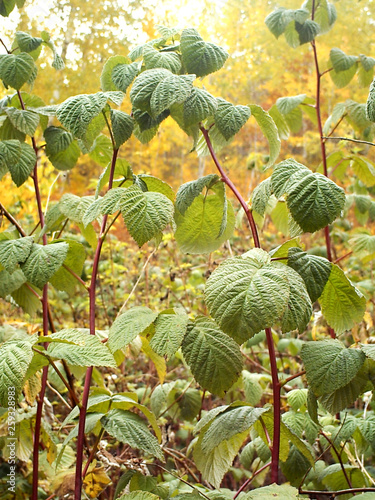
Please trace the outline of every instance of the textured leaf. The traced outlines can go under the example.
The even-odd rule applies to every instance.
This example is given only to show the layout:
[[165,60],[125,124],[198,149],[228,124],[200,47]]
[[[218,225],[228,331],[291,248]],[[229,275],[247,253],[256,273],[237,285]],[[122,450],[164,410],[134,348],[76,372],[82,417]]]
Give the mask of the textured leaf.
[[242,372],[243,390],[244,388],[245,398],[246,402],[253,406],[258,405],[263,395],[263,389],[259,382],[260,378],[258,374],[253,374],[247,371],[248,370],[243,370]]
[[264,408],[254,408],[251,406],[244,403],[239,405],[235,402],[213,419],[204,431],[201,443],[202,451],[208,454],[215,448],[220,445],[222,441],[231,439],[235,435],[250,429],[256,421],[260,418],[263,413],[269,411]]
[[308,391],[307,389],[295,389],[290,391],[287,395],[287,399],[288,403],[294,411],[299,411],[302,407],[307,405],[307,401]]
[[283,115],[287,115],[302,103],[304,102],[306,98],[306,94],[299,94],[301,95],[286,97],[278,98],[276,102],[276,105],[278,109]]
[[296,499],[300,498],[298,492],[297,488],[287,484],[280,485],[272,484],[272,485],[259,488],[251,492],[245,494],[244,500],[256,500],[260,499],[267,500],[275,498],[281,500],[289,500]]
[[48,155],[56,155],[62,151],[66,150],[73,140],[73,136],[70,132],[60,127],[50,126],[44,130],[44,137],[46,141],[46,151]]
[[65,128],[66,128],[76,137],[80,139],[84,138],[88,128],[93,119],[100,114],[107,102],[107,97],[103,92],[99,92],[96,94],[84,94],[70,97],[57,107],[56,116]]
[[372,84],[371,84],[367,101],[366,106],[366,113],[367,117],[370,121],[375,122],[375,80],[373,80]]
[[176,207],[181,214],[184,215],[186,211],[191,205],[196,197],[200,194],[205,187],[208,189],[215,185],[216,183],[220,181],[220,177],[216,174],[210,174],[196,180],[183,184],[179,189],[176,196]]
[[333,48],[330,52],[330,58],[333,68],[337,72],[346,71],[356,64],[358,57],[356,56],[348,56],[341,50],[337,48]]
[[150,45],[147,44],[144,48],[143,53],[144,63],[146,67],[146,70],[156,68],[164,68],[176,74],[180,73],[181,65],[181,61],[179,56],[174,52],[160,52]]
[[55,335],[58,339],[63,339],[81,344],[77,345],[62,343],[50,343],[46,352],[52,357],[56,359],[63,359],[69,364],[76,366],[107,366],[116,368],[116,363],[112,355],[106,345],[101,342],[99,338],[94,335],[90,335],[84,331],[76,329],[65,329],[50,335],[53,339]]
[[126,311],[116,318],[109,330],[108,341],[108,346],[112,353],[125,347],[154,322],[157,317],[157,313],[152,312],[150,308],[138,306]]
[[249,118],[251,114],[250,108],[247,106],[240,106],[242,105],[235,106],[221,98],[217,98],[218,105],[214,115],[215,123],[222,135],[228,140],[236,134],[237,134]]
[[155,117],[159,116],[164,111],[174,104],[184,102],[188,97],[192,89],[192,84],[195,78],[195,75],[171,75],[161,80],[153,92],[150,101],[151,115]]
[[271,178],[267,178],[259,184],[254,190],[252,194],[252,207],[259,215],[264,216],[266,208],[268,204],[269,199],[272,193]]
[[281,320],[283,332],[295,329],[303,331],[309,321],[312,307],[303,281],[295,271],[280,263],[270,261],[270,256],[262,250],[255,249],[239,257],[228,259],[215,270],[207,281],[206,286],[206,301],[209,311],[224,331],[233,337],[237,342],[242,343],[260,331],[277,323]]
[[134,125],[134,119],[129,115],[119,110],[115,110],[111,109],[110,116],[111,116],[112,130],[114,138],[116,150],[125,142],[131,137],[133,131]]
[[76,164],[81,154],[81,151],[76,140],[73,140],[66,149],[57,153],[51,153],[48,144],[46,147],[45,151],[48,158],[52,164],[57,170],[64,171],[72,169]]
[[26,181],[33,170],[36,164],[37,158],[33,147],[26,143],[21,143],[21,154],[19,159],[16,164],[8,164],[8,168],[10,172],[12,179],[17,186],[18,187],[22,185]]
[[35,78],[37,69],[34,60],[31,55],[30,55],[25,52],[21,52],[19,55],[11,54],[4,54],[0,55],[0,79],[2,79],[5,86],[9,86],[17,90],[18,90],[27,82]]
[[15,165],[19,161],[21,154],[21,143],[17,140],[5,140],[0,142],[0,168],[4,166],[7,170],[10,165]]
[[145,174],[141,174],[136,177],[141,180],[142,186],[145,186],[148,191],[158,192],[164,195],[173,202],[175,199],[175,194],[173,190],[170,185],[158,178],[150,175]]
[[220,69],[224,64],[228,57],[228,53],[221,47],[213,43],[207,43],[202,39],[197,30],[190,28],[182,30],[180,45],[183,63],[188,73],[196,74],[199,77],[203,77]]
[[[86,256],[86,250],[82,244],[73,240],[64,240],[69,246],[68,252],[63,264],[73,271],[79,276],[81,276]],[[50,279],[49,281],[56,289],[67,292],[71,296],[75,293],[78,283],[82,287],[80,283],[66,268],[60,267]],[[56,242],[52,243],[56,245]]]
[[163,455],[161,449],[155,436],[152,435],[148,429],[146,424],[142,418],[132,412],[124,410],[114,409],[109,412],[106,416],[101,419],[102,425],[109,434],[119,440],[119,441],[127,444],[133,448],[139,449],[149,454],[158,458],[163,461]]
[[319,400],[324,409],[333,414],[343,410],[351,406],[368,385],[369,379],[369,375],[368,360],[366,360],[362,367],[354,378],[346,385],[321,396]]
[[[17,405],[17,401],[23,387],[24,379],[29,365],[33,356],[32,343],[28,341],[18,340],[10,340],[0,345],[0,406],[6,408],[10,406]],[[10,396],[13,392],[8,392],[8,389],[14,390],[14,400],[10,400]]]
[[265,167],[269,167],[273,165],[277,158],[279,154],[281,146],[281,142],[279,137],[278,130],[273,120],[270,115],[259,106],[252,103],[249,107],[252,115],[256,120],[262,132],[266,138],[269,144],[270,152],[269,159]]
[[352,79],[356,73],[357,71],[357,65],[352,65],[349,69],[342,71],[337,71],[333,70],[329,72],[329,74],[333,82],[337,88],[342,88],[349,84]]
[[344,273],[338,266],[333,264],[330,275],[319,300],[322,309],[322,313],[328,324],[339,334],[351,329],[354,325],[362,320],[366,306],[366,300],[356,287],[353,286]]
[[183,104],[183,116],[184,126],[187,127],[202,121],[208,117],[214,115],[218,105],[218,101],[210,93],[203,89],[193,87],[188,97]]
[[[194,198],[194,200],[183,216],[177,211],[175,217],[177,228],[175,235],[176,240],[182,252],[189,253],[208,253],[217,249],[227,240],[231,237],[234,229],[235,219],[233,208],[230,202],[227,202],[224,191],[220,192],[219,189],[213,194],[206,195],[200,194]],[[192,194],[189,188],[188,197],[184,199],[187,201]]]
[[199,317],[192,323],[188,325],[188,329],[182,344],[182,350],[184,357],[197,381],[203,389],[208,390],[212,393],[221,396],[229,389],[238,378],[242,369],[242,358],[240,350],[237,344],[229,337],[223,333],[211,319],[204,317]]
[[[3,270],[0,271],[0,298],[5,298],[6,296],[11,294],[20,288],[27,280],[22,271],[18,269],[11,274],[7,272],[9,271]],[[37,299],[38,303],[40,301]]]
[[272,187],[276,197],[279,198],[286,193],[287,197],[287,206],[293,218],[304,232],[314,232],[332,222],[340,215],[345,203],[345,194],[343,189],[338,186],[332,181],[321,174],[312,172],[304,166],[292,159],[288,159],[275,166],[271,179]]
[[8,17],[11,12],[12,12],[16,5],[16,0],[1,0],[0,3],[0,15],[6,17]]
[[179,311],[171,313],[167,311],[159,315],[155,323],[155,333],[150,342],[150,347],[158,354],[162,356],[172,357],[178,350],[183,340],[189,318],[185,313],[180,313]]
[[331,273],[332,265],[328,260],[318,256],[308,254],[297,248],[290,248],[288,252],[288,265],[298,272],[304,281],[311,300],[314,303],[321,295]]
[[[117,55],[109,58],[104,65],[100,79],[103,92],[110,91],[114,91],[119,89],[114,83],[112,79],[112,74],[114,69],[118,66],[131,66],[131,62],[126,56]],[[133,77],[126,86],[124,92],[135,76],[135,73]]]
[[153,238],[161,236],[163,229],[171,222],[173,215],[173,204],[167,197],[160,193],[148,191],[144,193],[138,186],[132,186],[129,188],[125,189],[120,204],[122,214],[126,225],[129,232],[138,244],[140,246]]
[[366,159],[357,155],[352,158],[351,166],[356,176],[364,183],[366,187],[371,187],[375,185],[375,166],[373,163]]
[[365,360],[365,355],[361,350],[346,348],[339,340],[324,340],[322,341],[307,342],[302,345],[301,355],[306,371],[306,376],[310,387],[314,392],[317,397],[334,391],[347,385],[357,374],[363,365]]
[[[327,467],[319,474],[318,479],[329,490],[336,490],[347,489],[348,483],[346,478],[343,473],[342,469],[341,464],[334,464]],[[358,468],[354,466],[347,464],[343,464],[344,469],[352,487],[355,488],[355,487],[362,488],[366,485],[366,481],[362,471]]]
[[21,264],[21,268],[27,279],[33,284],[39,288],[42,288],[62,265],[67,255],[68,249],[69,248],[68,244],[62,242],[57,244],[45,245],[33,244],[31,251],[26,261]]
[[11,274],[17,270],[17,264],[22,263],[26,260],[30,253],[33,243],[33,237],[25,237],[17,239],[5,240],[0,241],[0,263],[6,271],[7,271]]
[[17,31],[15,35],[15,40],[17,44],[17,45],[21,52],[32,52],[39,48],[41,45],[43,41],[43,39],[39,37],[33,37],[27,33],[21,31]]
[[310,42],[314,40],[316,36],[320,33],[320,27],[318,23],[314,21],[308,19],[303,23],[295,22],[295,28],[299,36],[300,45]]
[[[22,308],[26,313],[32,316],[41,309],[41,304],[40,300],[30,289],[28,284],[25,283],[10,294],[18,306]],[[33,286],[34,291],[41,297],[42,291]],[[12,278],[18,271],[11,276]],[[24,278],[24,283],[26,280]]]
[[81,198],[75,195],[69,193],[65,193],[61,198],[59,204],[59,209],[63,215],[69,219],[74,222],[81,223],[84,215],[87,209],[91,204],[94,200],[94,196],[86,196]]
[[283,34],[285,30],[287,25],[290,21],[290,15],[288,15],[290,11],[282,7],[276,9],[266,17],[265,22],[266,25],[273,35],[277,38]]
[[248,435],[248,431],[244,431],[243,433],[237,434],[229,440],[223,442],[208,454],[203,452],[201,446],[202,435],[200,436],[195,444],[193,452],[194,460],[196,465],[202,474],[203,478],[218,489],[225,474],[229,469],[233,461],[244,441]]
[[160,497],[151,493],[147,491],[134,491],[132,492],[127,494],[121,495],[123,496],[118,497],[118,500],[159,500]]
[[138,73],[139,69],[139,63],[131,63],[129,64],[119,64],[114,67],[112,71],[112,80],[116,88],[121,91],[125,93],[132,82]]
[[141,110],[150,112],[150,102],[153,92],[162,80],[171,76],[173,74],[165,69],[159,68],[144,71],[137,77],[133,84],[130,94],[130,98],[133,106]]
[[15,108],[5,108],[5,111],[10,121],[15,128],[23,133],[28,135],[33,136],[37,127],[39,123],[39,115],[31,111],[26,110],[22,110]]

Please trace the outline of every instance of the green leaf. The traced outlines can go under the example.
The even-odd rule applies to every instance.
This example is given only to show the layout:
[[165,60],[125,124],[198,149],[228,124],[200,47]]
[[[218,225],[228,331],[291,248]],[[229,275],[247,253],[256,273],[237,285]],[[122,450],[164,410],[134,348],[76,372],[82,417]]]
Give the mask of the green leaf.
[[269,177],[256,186],[252,194],[252,207],[259,215],[264,216],[266,208],[268,204],[269,199],[272,193],[271,178]]
[[368,119],[372,122],[375,122],[375,78],[370,86],[369,93],[366,105],[366,115]]
[[43,41],[43,39],[38,37],[33,37],[27,33],[21,31],[17,31],[15,35],[15,40],[17,45],[21,52],[25,52],[29,53],[34,51],[40,47]]
[[133,81],[139,71],[139,63],[131,63],[129,64],[118,64],[113,68],[112,73],[112,81],[116,89],[126,93],[129,86]]
[[243,370],[242,372],[243,390],[244,388],[245,398],[246,402],[253,406],[258,405],[263,395],[263,388],[259,382],[260,376],[257,374],[253,374],[247,371],[248,370]]
[[279,198],[285,194],[287,195],[287,206],[293,218],[304,232],[314,232],[324,227],[332,222],[340,215],[345,203],[345,194],[344,190],[332,181],[321,174],[312,172],[304,166],[292,159],[288,159],[275,166],[271,179],[272,187],[276,197]]
[[348,56],[341,50],[337,48],[333,48],[330,52],[330,60],[332,64],[333,68],[336,72],[340,72],[345,71],[349,69],[356,64],[358,60],[358,56]]
[[115,148],[118,149],[125,142],[131,137],[133,131],[134,125],[134,120],[131,116],[124,112],[119,110],[115,110],[111,109],[110,113],[112,128],[115,144]]
[[28,135],[33,136],[37,127],[39,123],[39,115],[31,111],[14,108],[5,108],[5,112],[9,118],[10,121],[15,128],[23,133]]
[[306,389],[294,389],[287,393],[287,399],[288,403],[291,407],[296,412],[302,408],[302,407],[307,405],[307,400],[308,390]]
[[233,461],[244,441],[248,435],[248,431],[244,431],[243,433],[237,434],[229,440],[226,440],[221,443],[208,454],[202,451],[201,443],[203,434],[200,435],[197,442],[195,443],[193,453],[195,463],[202,474],[203,478],[218,489],[225,474],[229,469]]
[[220,181],[220,177],[216,174],[210,174],[195,180],[191,181],[182,185],[179,189],[176,196],[176,207],[181,214],[181,215],[185,215],[186,211],[192,204],[196,197],[202,192],[205,187],[208,189],[212,188],[214,185]]
[[290,485],[286,484],[281,485],[273,484],[272,485],[259,488],[251,492],[245,494],[244,500],[256,500],[260,499],[265,500],[273,499],[273,498],[281,500],[289,500],[296,499],[300,498],[298,493],[298,489]]
[[365,356],[362,350],[346,348],[339,340],[325,340],[321,341],[307,342],[302,345],[301,355],[306,371],[306,377],[310,387],[317,396],[334,392],[334,391],[347,385],[357,374],[363,365],[365,360]]
[[[112,73],[115,68],[119,66],[131,66],[131,62],[126,56],[117,55],[109,58],[104,65],[103,68],[100,80],[101,82],[101,87],[103,92],[109,91],[122,90],[117,87],[114,83],[112,77]],[[125,90],[122,91],[126,93],[126,89],[133,79],[135,75],[135,73],[133,77],[126,86]]]
[[4,268],[7,271],[11,274],[17,270],[17,264],[25,262],[29,255],[33,244],[33,237],[24,237],[18,239],[4,240],[0,241],[0,263]]
[[205,389],[216,395],[221,396],[229,389],[238,378],[241,372],[243,363],[241,352],[237,343],[221,331],[215,323],[211,319],[204,317],[198,317],[194,322],[189,324],[185,337],[182,344],[182,351],[185,359],[198,383]]
[[369,382],[369,369],[368,360],[366,360],[362,367],[354,378],[346,385],[321,396],[319,400],[324,409],[332,414],[334,414],[347,408],[353,404],[358,397],[365,389]]
[[171,76],[171,72],[165,69],[160,68],[158,69],[153,69],[142,72],[134,81],[130,94],[130,98],[133,106],[141,110],[150,112],[150,101],[153,93],[161,81]]
[[116,368],[116,363],[112,355],[106,345],[101,342],[99,338],[84,331],[77,329],[65,329],[58,332],[51,334],[51,338],[65,339],[76,344],[58,343],[50,343],[47,349],[47,354],[56,359],[63,359],[69,364],[76,366],[106,366]]
[[80,139],[83,139],[87,131],[90,124],[95,117],[99,115],[104,108],[107,102],[107,97],[103,92],[99,92],[96,94],[84,94],[70,97],[57,107],[56,116],[63,126],[69,130],[74,136]]
[[[73,240],[64,240],[69,246],[67,255],[63,263],[65,265],[79,276],[81,276],[86,256],[86,250],[82,244]],[[65,267],[60,267],[50,279],[49,281],[56,289],[67,292],[71,297],[75,293],[78,285],[83,286]],[[53,244],[59,243],[55,241]]]
[[353,156],[352,159],[351,166],[354,172],[359,179],[364,183],[366,187],[371,187],[375,185],[375,165],[371,161],[359,156]]
[[133,448],[139,449],[151,455],[156,457],[162,461],[164,461],[162,452],[156,437],[152,435],[148,429],[146,424],[142,418],[135,414],[129,411],[116,409],[112,409],[106,416],[101,419],[102,425],[107,432],[121,442],[127,444]]
[[133,492],[126,494],[125,494],[120,497],[118,497],[118,500],[160,500],[160,497],[151,493],[147,491],[133,491]]
[[304,281],[311,300],[314,303],[321,295],[330,276],[332,265],[327,259],[304,252],[298,248],[290,248],[288,252],[288,265],[298,272]]
[[0,168],[4,167],[8,170],[9,165],[15,165],[19,161],[21,154],[21,145],[20,141],[11,139],[13,140],[5,140],[0,142]]
[[319,24],[320,28],[320,33],[322,34],[327,32],[331,29],[337,18],[337,14],[335,6],[331,3],[326,0],[321,0],[315,8],[314,20]]
[[8,164],[8,168],[10,172],[12,179],[18,188],[28,179],[36,164],[37,158],[33,147],[26,143],[21,143],[21,154],[19,159],[16,164]]
[[183,119],[184,127],[187,128],[202,121],[208,117],[214,115],[216,108],[217,110],[218,103],[217,99],[204,89],[193,87],[188,97],[183,104]]
[[175,313],[166,311],[159,315],[155,323],[155,333],[150,342],[150,346],[157,354],[171,358],[176,353],[180,346],[184,337],[189,319],[187,315],[178,311]]
[[0,79],[2,79],[5,87],[9,86],[17,90],[19,90],[26,82],[35,79],[37,68],[31,55],[30,55],[25,52],[22,52],[18,55],[12,54],[4,54],[0,55]]
[[56,244],[45,245],[33,244],[31,251],[26,261],[21,264],[21,268],[29,282],[41,289],[62,265],[67,255],[69,247],[66,243],[61,242]]
[[89,196],[79,197],[70,193],[65,193],[61,198],[58,206],[61,213],[72,221],[77,223],[81,223],[84,215],[89,206],[91,205],[94,200],[94,196]]
[[353,286],[344,273],[338,266],[333,264],[329,278],[325,286],[322,294],[319,300],[322,309],[322,313],[328,324],[339,334],[351,329],[355,324],[361,322],[366,308],[366,300],[356,287]]
[[195,78],[195,75],[171,75],[161,80],[154,90],[151,97],[150,102],[151,115],[155,117],[159,116],[164,111],[174,104],[183,103],[188,97],[192,89],[192,84]]
[[275,37],[278,38],[283,34],[287,26],[291,20],[290,15],[290,10],[287,10],[283,7],[281,7],[276,9],[265,18],[265,23],[268,28]]
[[12,12],[16,5],[16,0],[0,0],[0,15],[4,17],[8,17],[11,12]]
[[273,105],[269,110],[268,112],[271,117],[273,120],[278,130],[278,133],[281,140],[287,140],[289,137],[289,128],[288,124],[285,119],[285,117],[281,114],[276,105]]
[[223,330],[234,338],[237,342],[242,343],[250,338],[255,334],[281,321],[283,332],[290,331],[296,329],[303,331],[309,321],[312,309],[311,303],[302,278],[292,269],[278,262],[271,262],[270,256],[262,250],[254,249],[239,257],[230,258],[216,268],[206,283],[206,303],[211,314]]
[[226,140],[228,140],[236,134],[237,134],[249,118],[251,114],[250,108],[247,106],[240,106],[242,105],[235,106],[221,98],[217,98],[217,109],[214,115],[215,123],[219,130]]
[[112,353],[125,347],[129,344],[140,334],[154,322],[158,315],[146,307],[139,306],[126,311],[116,318],[109,330],[108,341],[108,346]]
[[295,28],[299,36],[299,40],[301,45],[313,41],[320,32],[320,27],[318,23],[314,21],[308,19],[303,23],[295,22]]
[[144,65],[145,63],[146,70],[156,68],[164,68],[172,72],[172,73],[179,74],[182,66],[180,58],[175,52],[160,52],[153,47],[152,45],[146,44],[143,51]]
[[287,115],[305,101],[306,97],[306,94],[299,94],[301,95],[278,98],[276,102],[276,105],[278,109],[283,115]]
[[20,288],[27,280],[22,271],[18,269],[11,274],[5,270],[0,270],[0,298],[4,298]]
[[[1,345],[0,354],[0,406],[5,408],[12,407],[17,404],[19,396],[23,387],[24,379],[29,365],[33,356],[32,343],[28,341],[14,340],[9,340]],[[14,395],[14,399],[10,399],[10,395]]]
[[158,192],[164,195],[173,202],[175,199],[175,194],[173,190],[170,185],[158,178],[150,175],[144,174],[140,174],[136,177],[141,180],[143,186],[147,186],[146,187],[148,191]]
[[138,244],[140,246],[153,238],[161,236],[163,230],[171,221],[173,217],[173,204],[167,197],[160,193],[148,191],[144,192],[136,185],[126,188],[120,202],[120,206],[123,218],[129,232]]
[[205,76],[218,70],[222,67],[229,56],[225,50],[219,46],[213,43],[207,43],[202,39],[197,30],[191,28],[183,30],[181,35],[180,46],[184,66],[188,73],[191,73],[201,77]]
[[[228,203],[225,196],[224,186],[217,186],[217,190],[212,190],[213,194],[204,195],[199,193],[183,215],[176,211],[175,218],[177,228],[175,235],[176,240],[182,252],[191,253],[208,253],[217,249],[227,240],[231,237],[234,229],[235,219],[233,208],[230,202]],[[191,185],[184,193],[188,196],[181,199],[186,201],[181,203],[184,206],[200,186],[199,185]]]
[[330,490],[339,490],[348,488],[348,483],[346,478],[343,473],[342,468],[343,466],[350,483],[353,488],[357,487],[362,488],[366,483],[365,477],[360,469],[354,466],[347,464],[342,465],[338,463],[336,464],[330,465],[323,470],[318,477],[319,482],[322,482],[324,486]]
[[252,115],[256,120],[262,132],[266,138],[269,144],[270,152],[269,159],[265,167],[267,168],[273,165],[277,158],[279,154],[281,146],[281,142],[279,137],[278,130],[273,120],[270,115],[259,106],[252,103],[249,107]]
[[356,73],[357,71],[357,65],[355,64],[348,69],[343,71],[337,71],[333,70],[329,72],[329,74],[334,84],[337,88],[342,88],[349,84],[352,79]]
[[266,408],[253,408],[252,406],[242,403],[235,402],[211,420],[210,424],[203,430],[203,435],[201,443],[201,447],[203,452],[208,454],[225,440],[229,440],[237,434],[242,433],[247,430],[248,431],[261,416],[264,413],[268,411]]
[[56,155],[62,151],[66,150],[73,140],[73,135],[69,132],[61,127],[50,126],[45,129],[44,133],[44,137],[47,145],[46,150],[48,155]]

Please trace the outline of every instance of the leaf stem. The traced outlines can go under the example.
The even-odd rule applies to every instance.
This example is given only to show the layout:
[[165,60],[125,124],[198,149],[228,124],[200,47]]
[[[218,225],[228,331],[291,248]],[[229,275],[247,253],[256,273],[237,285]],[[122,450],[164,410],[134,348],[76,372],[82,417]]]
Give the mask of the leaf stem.
[[[311,498],[316,498],[315,495],[321,495],[327,496],[331,498],[336,498],[337,496],[354,493],[367,492],[375,492],[375,488],[369,488],[364,487],[362,488],[352,488],[344,490],[332,491],[307,490],[304,490],[300,489],[299,492],[300,494],[307,495]],[[314,497],[311,497],[311,495],[314,495]]]
[[337,450],[332,440],[322,431],[320,431],[320,433],[327,441],[331,446],[335,453],[339,462],[346,481],[350,489],[353,487],[345,469],[341,456]]
[[22,237],[26,237],[27,235],[25,231],[22,228],[16,219],[6,210],[4,206],[0,203],[0,215],[4,215],[7,220],[13,225],[14,225],[19,233]]
[[84,286],[86,290],[89,290],[89,286],[81,279],[81,277],[70,268],[67,265],[63,264],[63,267],[74,277]]
[[260,469],[256,470],[250,478],[245,481],[234,496],[233,499],[234,500],[238,497],[240,493],[246,489],[256,476],[262,472],[267,468],[271,466],[271,462],[266,463],[268,464],[263,465]]
[[251,230],[254,242],[255,247],[261,248],[258,233],[254,219],[251,210],[238,190],[226,173],[219,162],[213,147],[210,139],[208,130],[201,126],[200,129],[201,130],[205,140],[211,156],[221,176],[223,181],[232,191],[242,207],[245,213],[249,223]]
[[363,140],[355,139],[346,137],[330,136],[323,136],[322,138],[325,140],[341,140],[348,141],[356,143],[365,144],[372,146],[375,146],[375,143]]

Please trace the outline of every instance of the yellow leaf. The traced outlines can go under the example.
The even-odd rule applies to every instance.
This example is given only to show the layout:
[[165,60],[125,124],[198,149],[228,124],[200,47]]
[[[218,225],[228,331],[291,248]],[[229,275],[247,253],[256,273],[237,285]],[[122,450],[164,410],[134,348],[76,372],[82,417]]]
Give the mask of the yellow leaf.
[[142,350],[144,353],[154,364],[159,378],[160,384],[163,384],[166,374],[166,364],[165,359],[161,356],[155,353],[151,348],[147,339],[141,336],[142,344]]
[[103,467],[101,467],[93,470],[86,475],[83,482],[85,491],[87,495],[91,498],[95,498],[104,490],[106,486],[111,483],[111,480],[106,473]]

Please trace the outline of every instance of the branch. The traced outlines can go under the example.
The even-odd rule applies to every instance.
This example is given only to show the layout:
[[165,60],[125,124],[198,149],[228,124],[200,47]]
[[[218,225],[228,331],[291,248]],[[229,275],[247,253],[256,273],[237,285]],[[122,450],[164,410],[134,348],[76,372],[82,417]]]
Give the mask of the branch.
[[9,222],[16,227],[16,228],[21,236],[26,237],[27,235],[15,218],[6,210],[4,206],[0,203],[0,215],[4,215]]
[[235,500],[244,489],[252,482],[254,478],[264,470],[269,467],[270,467],[271,463],[271,462],[266,463],[268,464],[263,465],[260,469],[256,470],[250,478],[246,480],[243,484],[239,489],[235,495],[234,494],[233,500]]
[[363,487],[365,488],[352,488],[344,490],[332,491],[307,490],[299,490],[299,493],[305,495],[322,495],[331,497],[332,499],[338,496],[346,494],[364,492],[375,492],[375,488],[369,488]]
[[363,140],[355,139],[346,137],[332,136],[334,137],[328,136],[323,136],[322,139],[327,140],[341,140],[348,141],[356,143],[365,144],[372,146],[375,146],[375,143]]

